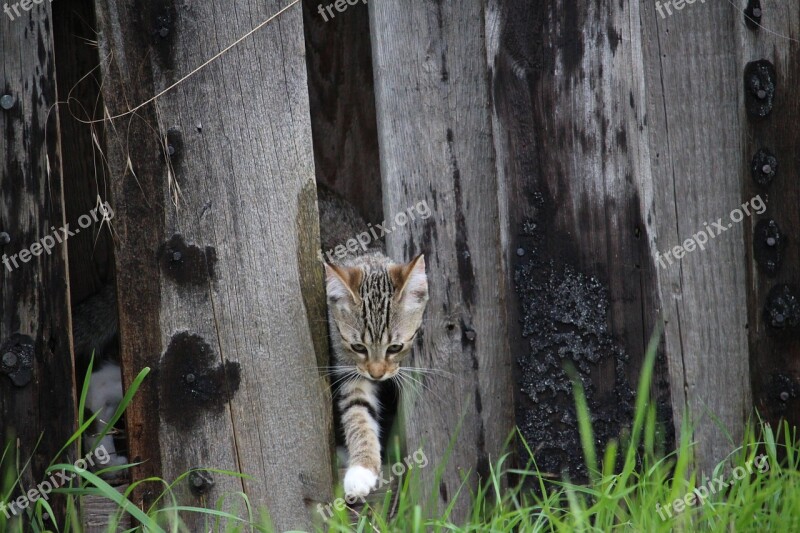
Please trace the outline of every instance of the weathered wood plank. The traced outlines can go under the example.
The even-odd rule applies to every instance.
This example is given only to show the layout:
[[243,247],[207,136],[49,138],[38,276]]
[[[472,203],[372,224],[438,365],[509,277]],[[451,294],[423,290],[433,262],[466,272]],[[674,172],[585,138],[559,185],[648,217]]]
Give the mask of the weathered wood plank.
[[[453,516],[458,521],[469,509],[468,489],[462,486],[462,478],[471,470],[468,487],[487,477],[489,463],[498,459],[513,426],[512,385],[512,360],[506,337],[505,287],[500,260],[496,172],[491,132],[482,8],[478,2],[370,2],[370,16],[385,216],[389,219],[424,200],[433,212],[429,219],[416,218],[401,228],[395,219],[388,223],[394,230],[387,236],[388,252],[397,260],[408,259],[420,252],[425,253],[430,287],[430,300],[422,339],[413,356],[413,363],[420,367],[440,369],[453,373],[451,377],[423,377],[426,389],[410,396],[405,415],[409,449],[422,448],[433,466],[420,472],[427,489],[438,495],[439,505],[450,500],[462,488]],[[447,461],[439,487],[432,486],[436,469]]]
[[[120,509],[116,503],[106,498],[98,496],[85,496],[81,498],[81,504],[82,522],[84,529],[83,533],[109,533],[110,517],[116,516]],[[124,514],[119,520],[116,531],[121,532],[129,530],[131,527],[130,515]],[[128,489],[129,485],[116,486],[117,491],[123,494]]]
[[[44,253],[38,241],[64,224],[60,138],[58,115],[49,111],[56,101],[55,59],[53,50],[52,17],[50,3],[40,3],[12,18],[3,13],[0,21],[0,167],[0,230],[8,236],[0,236],[0,251],[5,261],[0,278],[0,354],[2,369],[0,376],[0,439],[4,446],[13,436],[10,465],[18,458],[21,465],[31,458],[31,465],[22,475],[21,484],[26,490],[45,480],[44,471],[73,432],[75,427],[73,366],[70,348],[68,281],[65,246],[56,244],[49,253]],[[63,512],[64,498],[56,497],[50,502],[59,515]],[[20,370],[26,360],[31,363],[30,379],[26,380]],[[18,385],[12,384],[11,376],[20,380]],[[67,455],[75,456],[71,448]]]
[[[179,488],[185,501],[212,505],[223,493],[244,489],[254,506],[267,508],[278,530],[309,528],[316,502],[330,502],[332,484],[330,403],[315,367],[327,358],[326,328],[315,320],[324,314],[324,287],[316,256],[319,240],[301,12],[299,4],[133,118],[115,120],[109,148],[120,243],[116,258],[120,291],[122,351],[127,383],[144,364],[157,370],[128,417],[129,438],[134,459],[154,462],[137,473],[156,472],[170,479],[190,468],[221,468],[247,473],[253,479],[241,480],[213,474],[214,486],[198,481],[190,495],[188,484]],[[99,24],[104,34],[100,55],[114,51],[114,61],[105,70],[104,95],[111,113],[118,113],[160,91],[284,6],[279,2],[209,2],[190,6],[141,6],[137,1],[97,1]],[[189,529],[203,527],[195,519]]]
[[[792,285],[795,296],[800,299],[800,232],[800,187],[797,180],[800,168],[797,155],[800,151],[800,132],[797,127],[800,116],[800,105],[796,93],[800,78],[800,4],[775,0],[762,0],[760,23],[764,28],[752,29],[743,23],[743,14],[735,14],[738,53],[734,83],[737,90],[739,119],[743,127],[739,136],[742,152],[741,171],[743,202],[759,194],[766,201],[767,209],[761,216],[750,218],[744,228],[747,258],[748,318],[754,404],[759,413],[775,427],[782,417],[794,425],[800,425],[800,309],[785,310],[769,295],[774,288],[784,284]],[[764,119],[750,117],[746,110],[750,101],[758,100],[744,77],[748,63],[767,59],[775,68],[776,85],[773,108]],[[762,149],[770,152],[777,159],[777,173],[769,184],[759,185],[753,178],[750,168],[757,152]],[[779,234],[763,229],[770,220],[775,220]],[[784,328],[775,327],[770,323],[784,314]],[[767,242],[770,237],[776,240],[771,245]],[[764,314],[768,309],[771,313],[768,319]],[[768,263],[775,261],[774,270]],[[763,167],[764,161],[755,166]]]
[[641,6],[643,63],[646,82],[646,111],[653,190],[647,228],[648,235],[652,235],[651,252],[663,253],[681,244],[722,217],[726,232],[710,240],[704,250],[696,249],[671,265],[667,259],[658,271],[662,310],[667,323],[665,334],[676,428],[686,405],[695,425],[694,436],[697,465],[707,472],[732,451],[728,433],[735,444],[742,437],[743,423],[751,408],[747,339],[746,276],[743,249],[745,224],[733,224],[728,215],[741,205],[742,146],[740,113],[737,103],[741,85],[735,44],[735,29],[743,21],[728,2],[699,2],[661,18],[654,3]]
[[337,191],[354,204],[369,222],[378,223],[383,220],[380,169],[377,139],[368,8],[364,3],[360,2],[341,13],[334,11],[335,17],[319,15],[320,1],[308,0],[304,2],[304,25],[306,40],[307,64],[316,179]]
[[[564,367],[565,360],[575,367],[586,388],[598,443],[617,438],[630,423],[638,375],[646,346],[658,318],[658,290],[646,218],[652,218],[652,187],[646,138],[645,97],[638,8],[634,3],[523,2],[492,0],[487,7],[487,52],[492,77],[495,143],[497,147],[504,253],[509,289],[509,335],[519,367],[517,421],[542,470],[556,474],[566,471],[573,479],[587,476],[580,446],[570,382]],[[654,393],[661,417],[671,424],[669,389],[664,360],[660,358]]]

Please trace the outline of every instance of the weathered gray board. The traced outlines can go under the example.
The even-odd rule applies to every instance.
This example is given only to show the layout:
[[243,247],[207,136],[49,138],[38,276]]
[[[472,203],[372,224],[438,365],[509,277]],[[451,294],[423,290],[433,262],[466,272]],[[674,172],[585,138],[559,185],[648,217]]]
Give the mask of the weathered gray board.
[[[664,21],[650,4],[613,2],[584,3],[556,0],[544,3],[490,2],[486,11],[487,54],[490,65],[506,263],[515,294],[510,300],[510,339],[522,364],[519,422],[533,449],[541,448],[540,465],[557,474],[565,465],[581,474],[568,383],[558,371],[562,363],[557,353],[572,361],[589,390],[599,441],[615,437],[627,423],[646,342],[661,317],[667,325],[655,379],[654,397],[664,418],[672,411],[677,428],[687,404],[695,422],[696,459],[707,470],[732,450],[725,431],[737,440],[750,405],[742,226],[734,226],[702,250],[687,254],[680,263],[659,265],[655,254],[665,252],[741,204],[739,148],[736,69],[730,31],[720,35],[719,28],[732,28],[734,13],[723,3],[699,4]],[[725,425],[718,429],[712,414]]]
[[[762,215],[748,220],[745,229],[748,274],[747,278],[752,379],[754,405],[761,415],[776,427],[780,419],[787,419],[793,426],[800,426],[800,305],[796,300],[793,312],[779,308],[770,296],[774,288],[784,284],[791,285],[797,297],[800,283],[800,189],[798,185],[800,142],[800,100],[796,94],[800,81],[800,3],[777,0],[761,0],[760,28],[754,24],[746,25],[742,14],[733,20],[736,35],[737,110],[740,123],[742,198],[743,202],[758,194],[767,201],[767,211]],[[746,111],[749,101],[757,100],[757,95],[746,85],[745,70],[748,63],[766,59],[774,65],[776,76],[772,110],[762,119],[751,117]],[[758,185],[751,176],[750,167],[757,150],[768,149],[778,160],[777,174],[769,185]],[[786,326],[778,329],[770,325],[763,314],[767,308],[784,315]],[[780,235],[763,233],[757,226],[758,221],[765,223],[775,220]],[[771,236],[779,241],[770,246],[767,241]],[[769,268],[768,261],[775,261],[776,269]]]
[[[28,249],[40,239],[65,223],[62,187],[61,154],[58,113],[49,113],[56,100],[55,60],[52,44],[52,16],[50,3],[37,4],[12,21],[5,13],[0,18],[0,98],[0,143],[0,231],[8,234],[9,242],[0,241],[0,253],[9,257],[9,266],[0,265],[0,356],[3,360],[0,378],[0,441],[4,447],[11,437],[16,437],[9,451],[12,459],[4,462],[3,467],[32,461],[22,476],[20,485],[27,490],[45,479],[44,472],[74,430],[74,388],[69,325],[68,277],[66,271],[67,249],[57,243],[48,255],[40,248]],[[23,251],[38,253],[15,267],[10,257]],[[30,379],[26,381],[19,371],[25,359],[32,363]],[[63,499],[57,497],[50,502],[59,515],[63,512]],[[13,384],[8,373],[20,379],[19,386]],[[74,459],[74,449],[67,454]],[[21,340],[21,345],[15,345],[15,339]]]
[[[483,31],[483,11],[479,2],[443,2],[374,2],[369,4],[385,216],[390,227],[397,229],[387,235],[388,251],[396,260],[407,260],[419,253],[425,253],[430,289],[426,326],[413,358],[415,366],[445,370],[453,375],[421,376],[426,389],[411,397],[405,412],[409,451],[422,447],[431,463],[421,474],[428,490],[438,493],[440,505],[461,493],[453,514],[456,520],[464,517],[469,505],[469,489],[479,477],[487,480],[489,463],[497,460],[513,427],[512,362],[506,335],[505,283],[502,272],[496,174]],[[423,220],[417,215],[404,226],[391,218],[425,200],[433,215]],[[436,470],[446,464],[440,486],[431,486]],[[461,484],[468,471],[472,474],[465,488]]]
[[[630,423],[637,380],[646,345],[658,319],[658,293],[646,219],[652,221],[652,198],[644,105],[645,91],[641,69],[640,27],[634,5],[617,3],[523,2],[499,0],[489,2],[486,13],[487,53],[490,69],[500,189],[501,220],[509,288],[509,336],[518,365],[517,422],[543,471],[557,475],[566,470],[573,479],[587,477],[580,446],[570,380],[563,367],[566,361],[574,367],[585,386],[599,444],[618,437]],[[664,358],[657,368],[654,393],[661,415],[670,423],[670,400]]]
[[730,454],[742,435],[743,424],[751,410],[747,333],[747,291],[743,233],[750,221],[739,224],[731,223],[729,213],[742,205],[741,178],[746,169],[742,165],[742,127],[739,100],[742,85],[735,41],[735,29],[743,23],[740,12],[728,2],[702,2],[662,19],[652,4],[632,3],[631,21],[642,21],[642,55],[646,89],[637,101],[646,103],[647,122],[643,131],[649,140],[649,168],[652,187],[647,232],[651,239],[651,251],[665,252],[722,218],[727,231],[710,240],[705,250],[696,249],[677,263],[658,269],[661,310],[667,322],[665,334],[676,428],[686,405],[695,426],[693,437],[698,465],[707,472]]
[[[127,414],[132,459],[145,461],[133,478],[156,474],[172,479],[187,469],[209,467],[239,471],[253,477],[243,480],[212,473],[215,484],[188,495],[188,483],[179,486],[184,503],[212,505],[220,495],[243,489],[254,506],[268,509],[277,529],[309,528],[316,502],[330,502],[332,482],[330,405],[316,365],[324,364],[328,353],[324,324],[315,320],[325,312],[322,273],[315,256],[319,241],[301,9],[299,4],[159,100],[107,126],[108,153],[119,238],[117,257],[122,355],[126,385],[144,365],[155,369]],[[170,85],[283,7],[282,2],[205,2],[186,7],[111,0],[97,0],[98,24],[102,33],[100,57],[113,57],[104,66],[104,98],[110,114],[121,113]],[[154,493],[139,492],[144,501],[151,501]],[[190,530],[201,530],[200,521],[192,520]],[[243,502],[229,501],[228,506],[243,509]]]

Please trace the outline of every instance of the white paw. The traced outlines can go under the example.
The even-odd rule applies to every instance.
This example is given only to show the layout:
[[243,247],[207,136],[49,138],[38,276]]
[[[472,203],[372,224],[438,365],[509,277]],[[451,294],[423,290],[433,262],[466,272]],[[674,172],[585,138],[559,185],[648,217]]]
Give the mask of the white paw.
[[355,496],[362,497],[368,495],[371,490],[375,487],[378,479],[377,475],[368,469],[357,465],[353,465],[347,471],[344,480],[344,490],[346,496]]

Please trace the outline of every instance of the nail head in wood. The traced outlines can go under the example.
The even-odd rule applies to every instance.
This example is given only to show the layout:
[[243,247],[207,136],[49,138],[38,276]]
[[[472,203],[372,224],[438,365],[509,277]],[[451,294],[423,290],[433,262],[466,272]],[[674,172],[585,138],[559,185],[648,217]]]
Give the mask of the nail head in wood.
[[15,100],[13,96],[7,94],[0,97],[0,107],[5,110],[9,110],[15,105]]

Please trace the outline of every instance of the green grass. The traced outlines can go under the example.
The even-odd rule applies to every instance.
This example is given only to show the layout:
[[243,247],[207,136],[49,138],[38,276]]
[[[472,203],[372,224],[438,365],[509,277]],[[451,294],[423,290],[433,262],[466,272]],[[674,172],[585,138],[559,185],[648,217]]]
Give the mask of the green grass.
[[[659,431],[654,405],[648,401],[656,350],[655,339],[648,348],[639,387],[634,418],[628,433],[602,450],[596,449],[584,393],[576,381],[574,389],[583,454],[590,477],[586,484],[554,480],[537,469],[535,455],[518,434],[514,436],[528,455],[526,468],[513,468],[510,454],[498,459],[490,470],[490,478],[473,491],[465,484],[456,497],[472,501],[470,516],[460,521],[451,517],[452,505],[437,510],[436,495],[422,490],[417,468],[402,478],[398,496],[387,492],[383,503],[366,508],[358,515],[342,507],[317,528],[336,532],[511,531],[571,532],[576,531],[800,531],[799,449],[796,431],[785,424],[776,430],[758,420],[748,426],[742,443],[732,444],[729,457],[718,465],[711,477],[730,485],[718,491],[719,482],[712,482],[714,493],[692,465],[691,425],[684,421],[676,451],[660,454]],[[132,512],[135,524],[144,531],[189,531],[180,522],[181,513],[204,513],[212,531],[272,531],[266,518],[257,521],[254,509],[244,494],[231,495],[212,509],[182,508],[172,495],[172,488],[189,473],[170,483],[156,479],[165,488],[161,497],[149,510],[137,510],[128,498],[130,491],[123,496],[94,474],[79,471],[76,483],[60,491],[68,497],[68,518],[58,531],[79,532],[75,503],[80,495],[97,494],[114,499],[119,509]],[[1,494],[6,502],[19,478],[17,472],[24,468],[6,447],[0,461],[4,468]],[[33,531],[47,531],[40,515],[47,510],[46,501],[27,511]],[[145,369],[127,395],[117,414],[121,415],[147,373]],[[0,531],[22,531],[21,524],[8,524],[0,512]],[[70,440],[80,445],[81,436],[92,420],[80,420],[81,430]],[[444,465],[429,465],[438,478]],[[686,508],[677,512],[675,502],[681,498]],[[72,465],[56,464],[52,469],[73,469]],[[85,400],[86,384],[80,399]],[[223,512],[224,508],[243,512]],[[232,471],[222,474],[240,476]]]

